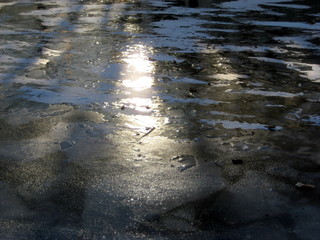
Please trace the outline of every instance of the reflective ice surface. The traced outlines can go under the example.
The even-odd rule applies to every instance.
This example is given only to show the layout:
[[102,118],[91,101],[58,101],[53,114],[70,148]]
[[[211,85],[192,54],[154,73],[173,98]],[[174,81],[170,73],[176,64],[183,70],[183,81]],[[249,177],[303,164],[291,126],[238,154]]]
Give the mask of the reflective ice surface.
[[[0,0],[0,234],[0,239],[247,239],[316,239],[319,234],[319,189],[305,193],[294,188],[296,182],[319,185],[320,66],[319,57],[320,22],[319,5],[316,1],[244,0],[233,1],[187,0],[74,0],[10,1]],[[239,160],[244,164],[234,165],[234,160]]]

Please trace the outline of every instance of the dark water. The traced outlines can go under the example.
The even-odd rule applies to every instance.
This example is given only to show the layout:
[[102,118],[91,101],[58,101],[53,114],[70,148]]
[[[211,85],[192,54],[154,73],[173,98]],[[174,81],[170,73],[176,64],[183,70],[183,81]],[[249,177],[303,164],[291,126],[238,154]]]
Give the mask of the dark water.
[[[2,1],[0,5],[0,192],[0,239],[252,239],[317,239],[320,221],[319,189],[304,193],[295,188],[296,181],[320,186],[319,176],[320,76],[320,6],[317,1],[243,0],[236,1],[210,0],[167,1],[129,0],[75,1]],[[240,165],[232,165],[232,160],[242,160]],[[278,229],[274,233],[267,229]]]

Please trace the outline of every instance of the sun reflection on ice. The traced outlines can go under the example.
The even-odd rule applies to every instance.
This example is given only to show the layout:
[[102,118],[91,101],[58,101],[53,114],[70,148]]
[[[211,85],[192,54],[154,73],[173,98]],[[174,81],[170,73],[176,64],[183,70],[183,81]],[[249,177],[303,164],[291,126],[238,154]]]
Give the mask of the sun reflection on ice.
[[127,79],[122,82],[124,86],[131,89],[136,91],[140,91],[148,89],[152,87],[153,82],[153,78],[149,76],[143,76],[136,79]]
[[154,117],[142,115],[134,115],[129,118],[127,123],[126,124],[127,127],[138,130],[142,132],[145,132],[154,127],[157,123],[156,119]]
[[145,90],[151,88],[153,83],[153,78],[152,76],[154,69],[153,63],[149,60],[148,53],[151,49],[141,44],[133,46],[129,48],[127,52],[125,52],[125,58],[122,60],[127,64],[125,78],[122,82],[124,86],[130,89],[137,91]]
[[154,83],[154,67],[153,62],[149,59],[149,55],[152,53],[153,49],[145,44],[137,44],[129,47],[123,54],[123,59],[124,65],[123,74],[121,78],[121,83],[123,90],[126,94],[121,101],[125,107],[128,119],[127,126],[134,129],[144,129],[154,127],[156,123],[156,120],[152,114],[154,105],[152,97],[154,92],[152,87]]
[[152,99],[148,98],[141,98],[135,97],[137,98],[130,98],[126,100],[126,102],[128,105],[128,107],[136,110],[142,113],[146,113],[151,112],[151,108],[153,104],[152,101]]

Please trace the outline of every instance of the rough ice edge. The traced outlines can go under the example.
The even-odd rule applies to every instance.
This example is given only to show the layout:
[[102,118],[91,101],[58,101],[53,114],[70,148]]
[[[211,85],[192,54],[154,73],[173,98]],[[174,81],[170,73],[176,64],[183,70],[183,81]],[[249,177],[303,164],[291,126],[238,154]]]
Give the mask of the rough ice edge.
[[[283,60],[271,58],[263,57],[251,57],[252,59],[256,59],[260,61],[270,62],[273,63],[277,63],[286,65],[288,69],[296,70],[297,71],[301,73],[302,73],[302,77],[305,77],[315,83],[320,83],[320,65],[316,64],[311,64],[294,62],[290,62]],[[310,70],[302,70],[298,68],[304,68],[307,67],[312,69]]]
[[271,127],[267,125],[258,123],[251,123],[235,121],[225,120],[216,119],[218,120],[211,120],[203,119],[199,121],[201,122],[210,125],[215,125],[220,124],[226,129],[235,129],[254,130],[269,130],[271,129],[275,131],[278,131],[283,129],[283,127],[279,126]]
[[293,94],[294,93],[280,92],[273,92],[260,90],[256,90],[252,89],[254,90],[244,90],[237,92],[239,91],[232,91],[232,93],[241,93],[257,95],[269,97],[276,97],[291,98],[296,97],[303,96],[303,93]]

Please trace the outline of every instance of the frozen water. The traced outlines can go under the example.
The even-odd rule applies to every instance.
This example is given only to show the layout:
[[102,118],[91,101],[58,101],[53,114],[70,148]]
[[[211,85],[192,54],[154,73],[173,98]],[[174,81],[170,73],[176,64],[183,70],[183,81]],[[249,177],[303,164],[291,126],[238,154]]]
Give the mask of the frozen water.
[[[247,0],[230,1],[190,0],[84,0],[0,1],[0,225],[1,239],[179,239],[260,239],[301,239],[306,231],[311,240],[319,236],[319,150],[319,103],[320,99],[319,28],[319,4],[315,1]],[[305,193],[295,188],[296,181],[318,186],[313,191]],[[231,164],[239,158],[244,164]]]

